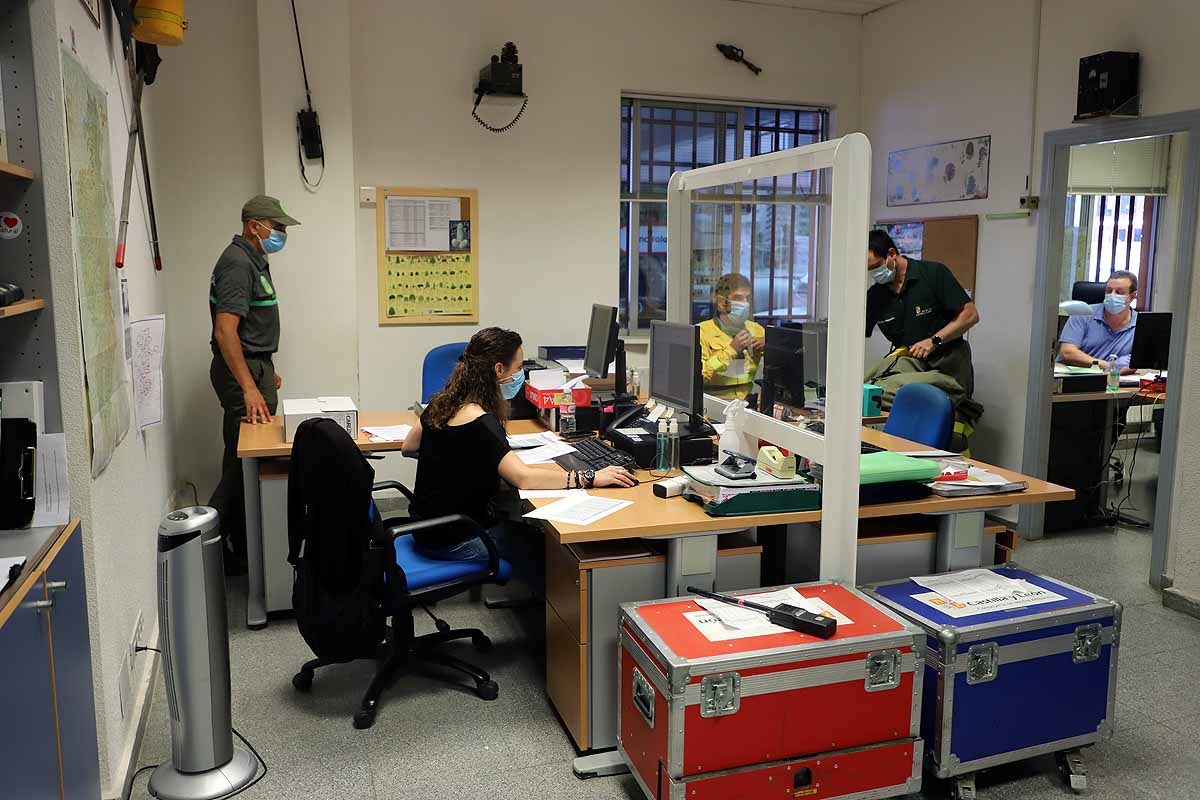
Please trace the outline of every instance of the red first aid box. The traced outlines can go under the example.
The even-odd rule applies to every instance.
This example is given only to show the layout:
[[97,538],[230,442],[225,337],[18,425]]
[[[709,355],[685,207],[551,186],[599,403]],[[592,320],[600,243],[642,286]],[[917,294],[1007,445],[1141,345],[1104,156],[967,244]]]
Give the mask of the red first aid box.
[[[725,626],[690,597],[622,604],[619,620],[618,747],[647,796],[653,800],[751,800],[758,798],[886,798],[920,790],[922,746],[919,735],[925,637],[922,630],[857,590],[836,583],[820,582],[794,586],[801,596],[814,601],[839,622],[836,634],[828,640],[771,627],[739,630]],[[770,590],[756,589],[733,594],[750,595]]]

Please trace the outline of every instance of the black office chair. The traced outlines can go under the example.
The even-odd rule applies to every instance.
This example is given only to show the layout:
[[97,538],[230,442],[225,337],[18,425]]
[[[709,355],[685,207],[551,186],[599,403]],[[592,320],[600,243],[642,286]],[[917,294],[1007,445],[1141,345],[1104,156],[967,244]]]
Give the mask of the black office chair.
[[[486,583],[506,583],[512,567],[500,557],[494,543],[474,521],[462,514],[399,524],[382,521],[371,494],[374,490],[395,489],[412,498],[406,487],[395,481],[373,483],[374,471],[348,434],[332,420],[316,419],[303,422],[296,433],[289,473],[289,560],[298,571],[294,596],[300,630],[318,657],[305,663],[291,681],[298,692],[310,691],[316,668],[370,657],[381,662],[352,720],[357,729],[372,727],[380,697],[402,669],[418,663],[444,666],[473,679],[477,696],[489,701],[498,697],[498,686],[485,671],[456,657],[436,651],[436,645],[467,638],[481,652],[491,648],[490,639],[479,629],[453,629],[429,610],[430,605]],[[367,632],[363,651],[349,655],[332,646],[320,647],[319,643],[338,642],[328,607],[319,609],[326,617],[306,618],[313,592],[328,592],[337,599],[335,578],[341,578],[342,598],[364,586],[371,600],[362,607],[342,606],[373,617],[361,627],[371,631],[378,616],[378,642]],[[412,533],[442,530],[469,533],[484,541],[489,558],[466,561],[443,561],[426,558],[415,550]],[[437,632],[417,637],[414,630],[413,611],[421,607],[435,622]],[[361,622],[362,614],[341,616],[352,622]],[[327,579],[331,584],[317,586],[314,581]]]
[[1071,299],[1083,302],[1092,305],[1101,304],[1104,300],[1106,283],[1102,282],[1082,281],[1078,281],[1073,284]]

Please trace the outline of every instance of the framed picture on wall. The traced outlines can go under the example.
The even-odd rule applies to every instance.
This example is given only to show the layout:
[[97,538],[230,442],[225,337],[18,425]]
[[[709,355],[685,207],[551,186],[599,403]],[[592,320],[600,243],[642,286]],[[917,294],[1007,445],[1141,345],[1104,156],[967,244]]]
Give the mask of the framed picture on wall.
[[86,8],[89,14],[92,18],[97,28],[101,26],[101,0],[81,0],[82,5]]

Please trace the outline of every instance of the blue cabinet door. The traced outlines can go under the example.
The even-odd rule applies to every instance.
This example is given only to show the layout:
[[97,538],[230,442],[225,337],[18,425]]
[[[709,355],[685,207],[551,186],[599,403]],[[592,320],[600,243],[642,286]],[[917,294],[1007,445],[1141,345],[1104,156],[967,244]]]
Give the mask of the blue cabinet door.
[[61,745],[64,796],[73,800],[99,800],[101,794],[89,630],[81,530],[77,527],[45,572],[52,601],[51,624],[59,732]]
[[55,714],[51,683],[49,611],[32,607],[31,603],[47,600],[44,580],[39,579],[0,629],[0,766],[4,796],[32,800],[60,800],[59,767],[55,731]]

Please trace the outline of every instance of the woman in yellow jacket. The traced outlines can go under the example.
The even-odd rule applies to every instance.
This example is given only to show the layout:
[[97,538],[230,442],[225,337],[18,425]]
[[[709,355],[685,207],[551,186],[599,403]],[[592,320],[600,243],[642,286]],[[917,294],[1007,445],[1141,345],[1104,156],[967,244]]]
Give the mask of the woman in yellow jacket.
[[740,274],[731,273],[720,276],[714,291],[716,312],[713,318],[699,323],[703,380],[706,386],[721,387],[749,386],[754,380],[764,347],[764,328],[757,323],[749,320],[750,310],[751,284],[747,277]]

